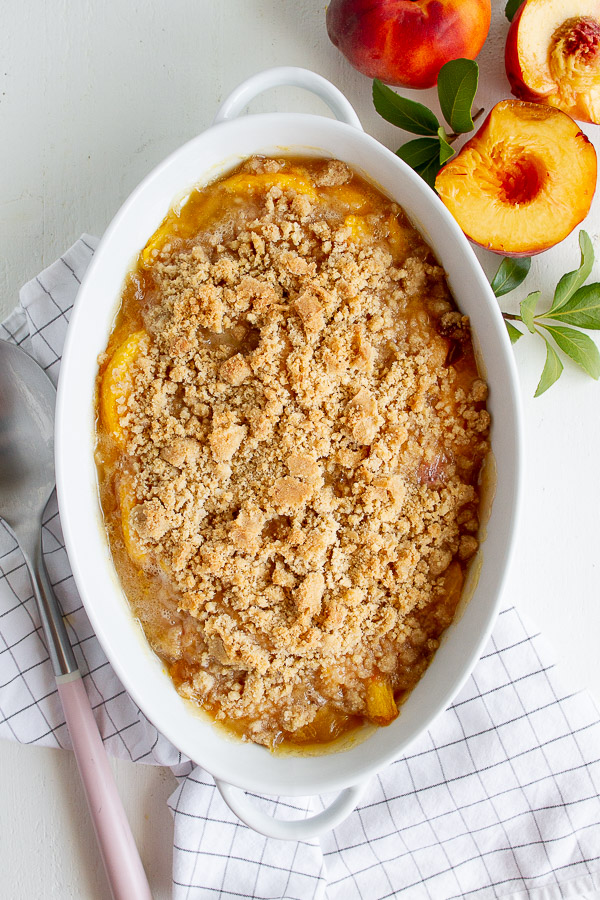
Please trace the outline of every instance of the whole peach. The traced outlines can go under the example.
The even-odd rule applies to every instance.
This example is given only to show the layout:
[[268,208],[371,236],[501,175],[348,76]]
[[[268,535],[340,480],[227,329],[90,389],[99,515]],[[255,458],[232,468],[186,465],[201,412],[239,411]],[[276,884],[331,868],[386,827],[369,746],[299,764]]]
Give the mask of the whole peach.
[[488,34],[491,16],[491,0],[331,0],[327,10],[326,23],[329,37],[354,67],[367,76],[378,78],[387,84],[426,89],[436,84],[439,70],[446,62],[459,57],[474,58],[479,52]]

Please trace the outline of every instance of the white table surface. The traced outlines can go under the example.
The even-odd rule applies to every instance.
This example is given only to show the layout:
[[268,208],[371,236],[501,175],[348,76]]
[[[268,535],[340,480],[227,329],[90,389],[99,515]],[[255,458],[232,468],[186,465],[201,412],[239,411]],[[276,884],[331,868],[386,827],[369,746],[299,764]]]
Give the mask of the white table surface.
[[[395,150],[407,137],[374,114],[370,98],[370,80],[355,72],[326,38],[324,0],[186,0],[104,3],[81,0],[26,0],[4,5],[0,45],[0,319],[16,304],[19,286],[53,260],[84,231],[100,235],[118,207],[141,178],[171,150],[209,126],[220,101],[243,79],[267,66],[287,64],[310,67],[334,82],[354,104],[367,131]],[[539,627],[553,646],[566,678],[600,698],[598,639],[600,632],[600,386],[568,363],[560,382],[538,400],[532,398],[543,363],[544,349],[534,338],[524,337],[515,350],[521,378],[528,460],[519,545],[507,585],[507,596]],[[104,900],[108,895],[72,754],[0,741],[0,896],[15,900]],[[156,900],[170,897],[172,822],[165,800],[176,783],[169,771],[118,761],[113,766]],[[503,16],[504,0],[494,0],[491,33],[479,59],[481,70],[479,101],[486,109],[509,93],[502,62],[507,24]],[[548,299],[560,275],[578,264],[577,232],[560,245],[534,259],[526,290],[541,289]],[[285,88],[254,101],[252,111],[289,110],[324,113],[322,102],[300,91]],[[600,200],[598,196],[585,223],[600,258]],[[483,251],[479,255],[488,275],[494,272],[500,259]],[[600,152],[600,126],[582,127]],[[431,104],[436,92],[418,94],[418,99]],[[512,310],[523,291],[503,307]],[[600,281],[599,263],[593,277]]]

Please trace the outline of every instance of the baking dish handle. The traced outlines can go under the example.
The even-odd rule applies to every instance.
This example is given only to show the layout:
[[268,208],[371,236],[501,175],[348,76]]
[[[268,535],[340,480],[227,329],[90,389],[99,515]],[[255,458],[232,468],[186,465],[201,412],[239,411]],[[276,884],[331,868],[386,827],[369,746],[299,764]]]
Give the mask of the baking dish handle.
[[235,787],[227,782],[215,778],[216,785],[224,801],[236,816],[248,826],[264,836],[284,840],[309,840],[333,829],[349,816],[356,806],[366,786],[366,781],[343,790],[330,806],[314,816],[298,820],[289,820],[275,819],[253,805],[251,798],[242,789]]
[[222,103],[214,119],[215,124],[236,118],[254,97],[271,88],[282,86],[300,87],[310,91],[320,97],[329,107],[337,119],[362,131],[362,126],[354,109],[341,91],[325,78],[312,71],[298,67],[275,67],[259,73],[242,82]]

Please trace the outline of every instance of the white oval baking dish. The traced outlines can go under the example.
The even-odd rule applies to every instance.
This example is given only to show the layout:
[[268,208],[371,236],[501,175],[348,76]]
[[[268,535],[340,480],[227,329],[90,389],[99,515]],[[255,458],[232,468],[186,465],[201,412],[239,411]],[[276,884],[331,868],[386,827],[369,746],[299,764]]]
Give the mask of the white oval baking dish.
[[[279,838],[306,839],[335,826],[353,809],[368,778],[403,753],[449,704],[473,669],[493,626],[514,539],[521,466],[521,430],[515,365],[501,314],[487,280],[466,238],[434,192],[398,157],[362,131],[357,115],[343,95],[322,77],[303,69],[281,68],[266,71],[241,84],[222,105],[211,128],[179,149],[153,170],[128,198],[107,229],[81,286],[72,317],[63,356],[57,404],[56,466],[58,494],[65,540],[75,579],[91,622],[108,657],[126,689],[147,716],[174,745],[212,774],[227,803],[243,821],[262,833]],[[469,317],[490,388],[488,407],[492,416],[492,446],[496,467],[497,491],[487,528],[477,586],[461,617],[449,627],[430,666],[402,708],[397,721],[340,751],[317,756],[277,755],[260,746],[230,739],[177,694],[160,660],[153,654],[131,612],[116,575],[105,534],[98,498],[94,451],[94,389],[98,355],[106,346],[126,274],[138,253],[173,204],[194,186],[212,181],[252,154],[285,154],[341,158],[404,208],[444,266],[457,305]],[[324,99],[338,119],[290,112],[237,117],[252,98],[264,90],[280,85],[293,85],[309,89]],[[257,793],[292,796],[341,791],[334,803],[317,816],[297,823],[273,819],[261,812],[240,788]]]

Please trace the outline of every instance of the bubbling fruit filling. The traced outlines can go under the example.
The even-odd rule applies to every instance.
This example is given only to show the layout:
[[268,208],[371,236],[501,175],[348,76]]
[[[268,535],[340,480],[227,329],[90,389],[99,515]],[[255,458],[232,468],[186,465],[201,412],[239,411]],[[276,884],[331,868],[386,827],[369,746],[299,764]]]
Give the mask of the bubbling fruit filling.
[[401,703],[424,672],[457,608],[468,568],[478,548],[480,472],[490,446],[486,387],[477,370],[468,321],[455,307],[441,267],[399,208],[338,160],[253,158],[211,185],[193,191],[184,206],[172,210],[143,249],[124,287],[120,312],[99,366],[97,460],[101,500],[114,561],[133,611],[180,693],[243,739],[267,745],[322,746],[365,723],[386,726],[397,717]]

